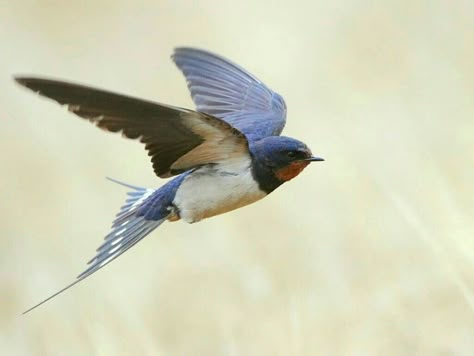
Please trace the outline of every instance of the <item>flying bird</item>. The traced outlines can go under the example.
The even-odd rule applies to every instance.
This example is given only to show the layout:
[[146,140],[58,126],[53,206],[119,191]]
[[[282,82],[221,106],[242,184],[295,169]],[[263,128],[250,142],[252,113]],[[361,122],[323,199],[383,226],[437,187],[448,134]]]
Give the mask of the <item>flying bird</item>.
[[24,312],[27,313],[86,278],[125,252],[166,221],[183,220],[188,223],[194,223],[207,218],[234,210],[262,199],[281,185],[297,176],[309,163],[324,160],[313,155],[307,145],[293,138],[280,136],[285,124],[287,111],[283,98],[241,67],[222,57],[204,50],[192,48],[176,48],[171,58],[184,75],[193,100],[196,106],[196,111],[144,100],[69,82],[33,77],[15,77],[18,84],[68,107],[69,111],[107,131],[121,132],[124,137],[138,140],[144,144],[152,163],[155,174],[161,178],[175,177],[157,189],[147,189],[113,180],[129,188],[128,198],[113,222],[111,230],[84,271],[71,284]]

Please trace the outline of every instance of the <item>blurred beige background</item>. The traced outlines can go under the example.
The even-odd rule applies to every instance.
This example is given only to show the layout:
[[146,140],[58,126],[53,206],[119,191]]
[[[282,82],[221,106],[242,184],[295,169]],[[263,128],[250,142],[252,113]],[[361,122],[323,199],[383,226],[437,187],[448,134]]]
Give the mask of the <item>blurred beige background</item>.
[[[27,1],[0,1],[0,168],[0,353],[4,355],[472,355],[474,351],[474,1],[378,1],[351,0],[290,2],[256,1]],[[103,179],[107,176],[152,188],[164,183],[155,177],[142,146],[98,130],[50,102],[16,86],[12,74],[30,74],[67,79],[180,106],[193,107],[183,79],[169,58],[173,47],[182,45],[197,46],[215,51],[241,64],[285,97],[290,112],[285,134],[305,141],[327,162],[315,165],[264,200],[247,208],[193,225],[168,223],[108,267],[25,317],[19,313],[72,281],[93,255],[124,198],[126,190]]]

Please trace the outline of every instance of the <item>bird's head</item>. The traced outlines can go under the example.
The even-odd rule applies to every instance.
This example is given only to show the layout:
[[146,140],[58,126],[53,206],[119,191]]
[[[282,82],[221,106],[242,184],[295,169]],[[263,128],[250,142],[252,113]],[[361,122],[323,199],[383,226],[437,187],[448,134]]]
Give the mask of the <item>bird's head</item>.
[[302,172],[304,168],[312,162],[319,161],[324,161],[324,159],[313,156],[311,151],[305,143],[292,138],[281,136],[270,136],[259,141],[256,146],[256,150],[257,158],[262,164],[271,169],[275,177],[282,183],[292,179]]

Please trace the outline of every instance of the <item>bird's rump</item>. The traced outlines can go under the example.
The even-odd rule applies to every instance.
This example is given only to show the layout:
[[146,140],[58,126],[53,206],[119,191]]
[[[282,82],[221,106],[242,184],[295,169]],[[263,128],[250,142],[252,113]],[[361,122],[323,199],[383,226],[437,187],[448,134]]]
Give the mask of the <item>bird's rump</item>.
[[276,144],[289,141],[280,135],[286,122],[286,106],[282,97],[271,90],[246,70],[224,58],[203,50],[188,48],[176,48],[172,58],[186,78],[197,111],[157,103],[69,82],[42,78],[22,77],[15,78],[19,84],[68,108],[72,113],[93,123],[100,128],[112,132],[120,132],[127,138],[136,139],[143,143],[151,158],[156,175],[163,178],[180,174],[156,190],[141,188],[117,182],[132,189],[126,202],[122,207],[113,223],[112,228],[85,270],[72,283],[26,311],[30,311],[88,277],[127,251],[167,220],[182,220],[191,223],[248,205],[264,197],[285,181],[299,173],[306,162],[281,172],[282,179],[274,178],[269,156],[264,154],[282,148]]
[[47,79],[16,77],[18,83],[40,94],[68,107],[71,112],[94,123],[100,128],[113,132],[121,132],[126,137],[132,139],[139,139],[144,143],[152,161],[155,173],[160,177],[165,178],[205,164],[216,163],[238,155],[248,156],[248,145],[246,137],[227,122],[206,114],[131,97],[68,82]]

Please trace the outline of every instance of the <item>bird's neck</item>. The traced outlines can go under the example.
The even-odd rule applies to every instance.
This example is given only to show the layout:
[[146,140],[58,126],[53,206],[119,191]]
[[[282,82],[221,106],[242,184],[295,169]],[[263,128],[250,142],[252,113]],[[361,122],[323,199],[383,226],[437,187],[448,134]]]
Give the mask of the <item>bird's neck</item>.
[[264,165],[260,162],[253,162],[252,167],[252,174],[254,178],[258,184],[260,189],[261,190],[268,194],[280,186],[284,182],[277,178],[275,174],[272,169]]
[[260,157],[259,152],[257,151],[252,153],[252,163],[251,168],[253,177],[258,184],[260,189],[261,190],[268,194],[272,192],[282,184],[285,182],[279,179],[273,167],[266,162],[264,157]]

